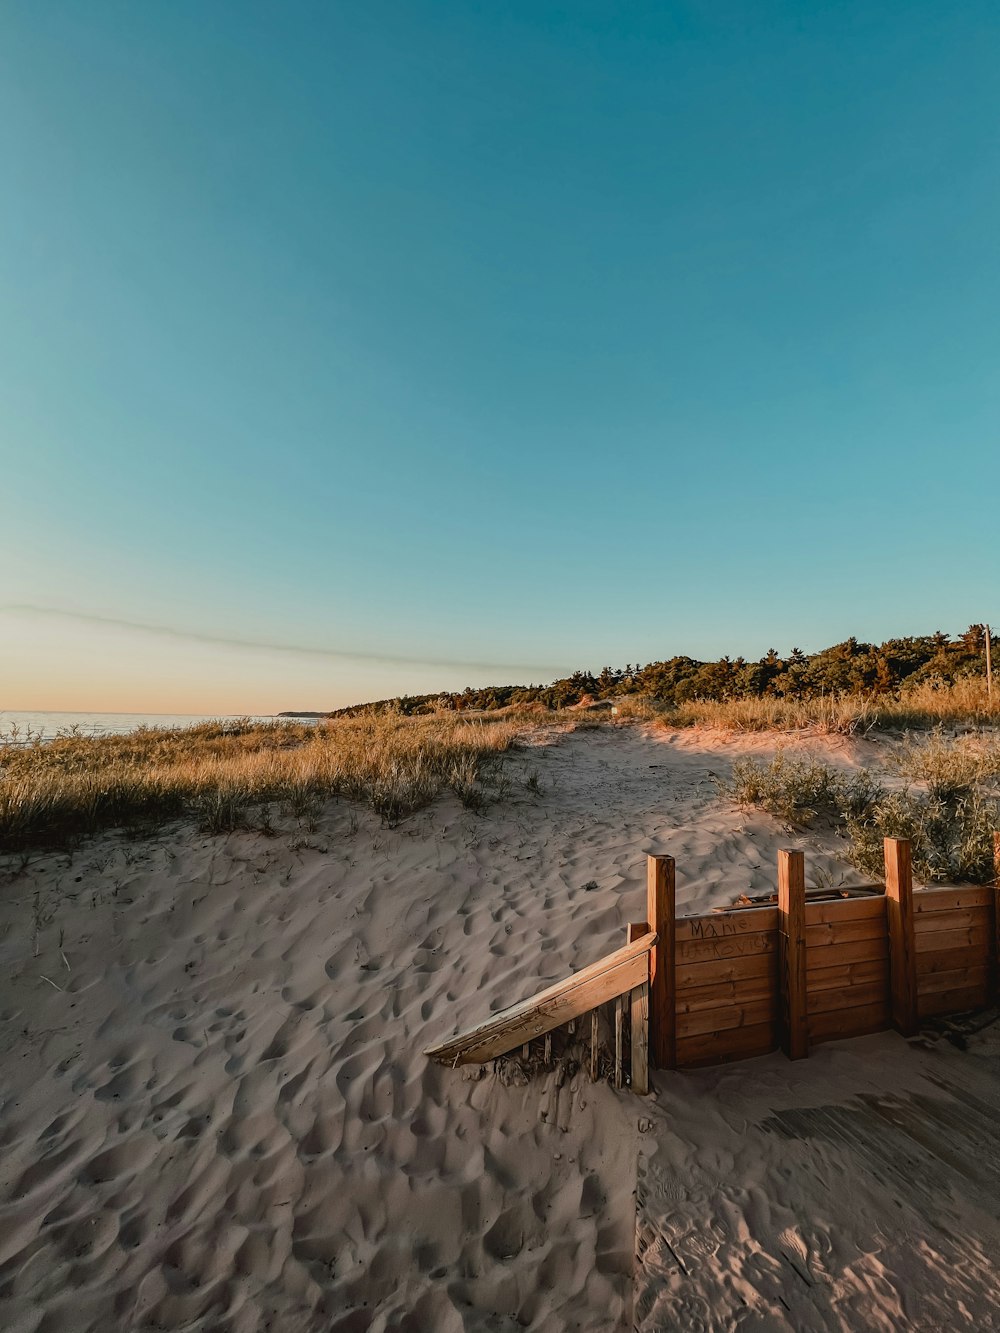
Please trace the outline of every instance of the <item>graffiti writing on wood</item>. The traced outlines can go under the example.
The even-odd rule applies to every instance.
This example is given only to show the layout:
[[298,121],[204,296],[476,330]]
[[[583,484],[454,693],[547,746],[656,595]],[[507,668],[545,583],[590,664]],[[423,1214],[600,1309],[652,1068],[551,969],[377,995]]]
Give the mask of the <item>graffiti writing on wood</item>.
[[773,952],[775,945],[774,935],[762,933],[752,934],[741,934],[737,933],[731,936],[683,943],[678,946],[681,960],[689,962],[723,960],[745,956],[750,956]]
[[742,933],[759,929],[759,922],[755,923],[744,917],[731,918],[720,915],[716,917],[691,919],[690,930],[692,939],[710,939],[733,936]]

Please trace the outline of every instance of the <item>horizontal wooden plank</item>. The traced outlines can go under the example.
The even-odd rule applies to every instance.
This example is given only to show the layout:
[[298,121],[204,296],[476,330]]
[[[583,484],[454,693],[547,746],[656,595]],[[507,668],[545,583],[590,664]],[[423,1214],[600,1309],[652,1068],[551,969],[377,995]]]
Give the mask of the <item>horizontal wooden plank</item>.
[[970,907],[919,914],[914,916],[914,927],[916,936],[948,930],[974,928],[988,931],[992,928],[993,912],[984,907]]
[[913,905],[915,913],[919,914],[932,912],[953,910],[961,908],[982,907],[990,908],[993,903],[994,890],[988,886],[974,886],[970,885],[917,890],[913,894]]
[[928,1017],[959,1013],[985,1007],[989,1004],[991,999],[988,986],[979,985],[932,992],[918,995],[918,1016]]
[[714,961],[707,961],[678,965],[675,970],[675,982],[678,994],[691,988],[698,988],[727,981],[739,981],[761,976],[777,978],[777,954],[772,952]]
[[834,945],[827,948],[807,949],[806,954],[807,975],[822,968],[874,960],[888,960],[888,941],[884,939],[867,939],[859,941]]
[[697,916],[676,918],[674,939],[679,942],[710,939],[720,939],[775,930],[778,924],[778,912],[776,906],[755,908],[726,910]]
[[447,1041],[426,1049],[424,1055],[447,1064],[481,1063],[506,1053],[538,1036],[542,1035],[647,981],[649,977],[649,951],[656,942],[656,934],[648,933],[571,976],[548,987],[534,996],[498,1012],[485,1021]]
[[842,922],[824,922],[806,926],[806,948],[823,948],[870,939],[888,939],[887,922],[883,916]]
[[988,949],[984,951],[981,947],[971,947],[967,945],[962,947],[938,950],[927,950],[916,954],[917,976],[921,978],[933,973],[961,968],[967,970],[972,967],[987,965],[990,960],[990,954]]
[[729,936],[683,941],[675,945],[675,964],[717,961],[723,961],[728,959],[776,952],[777,942],[777,931],[764,932],[746,932]]
[[921,953],[937,952],[958,948],[966,948],[972,951],[990,951],[992,943],[992,931],[985,926],[971,926],[951,930],[931,931],[921,931],[915,934],[915,948],[918,958]]
[[828,989],[816,992],[810,989],[808,996],[808,1013],[812,1015],[872,1004],[890,1004],[890,991],[888,974],[876,980],[837,989]]
[[740,1005],[777,995],[777,975],[775,970],[770,970],[748,978],[718,982],[703,986],[691,987],[677,993],[676,1010],[677,1014],[698,1012],[702,1010],[722,1008],[731,1005]]
[[864,1035],[888,1029],[891,1025],[891,1014],[889,1002],[877,1002],[810,1015],[808,1022],[811,1042],[820,1042]]
[[764,1023],[774,1023],[777,1019],[777,997],[771,996],[741,1005],[734,1004],[710,1010],[701,1010],[676,1015],[676,1031],[678,1039],[706,1033],[726,1031],[739,1028],[750,1027]]
[[778,1025],[774,1023],[762,1023],[751,1026],[688,1037],[677,1041],[677,1062],[680,1067],[696,1067],[700,1065],[724,1063],[758,1056],[774,1050],[778,1044]]
[[837,923],[862,920],[885,920],[885,898],[882,894],[872,896],[841,899],[810,903],[806,904],[806,926],[821,923]]
[[878,981],[888,984],[889,972],[888,956],[886,957],[828,967],[816,967],[807,971],[808,989],[809,994],[820,993],[828,989],[839,989]]
[[918,994],[923,995],[949,990],[973,987],[988,987],[991,979],[991,969],[987,963],[968,967],[944,969],[918,976]]

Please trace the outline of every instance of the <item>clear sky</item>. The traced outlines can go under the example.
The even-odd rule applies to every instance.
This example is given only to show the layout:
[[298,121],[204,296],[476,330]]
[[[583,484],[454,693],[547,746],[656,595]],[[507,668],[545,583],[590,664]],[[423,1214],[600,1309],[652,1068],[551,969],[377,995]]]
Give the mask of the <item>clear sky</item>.
[[543,680],[578,666],[790,649],[1000,620],[1000,337],[1000,5],[986,2],[702,3],[399,3],[5,0],[0,7],[0,707],[265,712],[496,680]]

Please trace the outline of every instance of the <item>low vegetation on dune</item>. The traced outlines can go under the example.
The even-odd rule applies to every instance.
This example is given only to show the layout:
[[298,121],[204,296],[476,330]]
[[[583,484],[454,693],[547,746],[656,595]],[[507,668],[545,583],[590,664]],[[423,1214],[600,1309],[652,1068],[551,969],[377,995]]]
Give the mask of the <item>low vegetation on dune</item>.
[[914,873],[923,882],[958,882],[991,883],[996,873],[994,861],[994,831],[1000,829],[1000,741],[988,734],[949,738],[938,732],[927,738],[907,740],[887,761],[885,774],[878,776],[864,770],[848,774],[813,759],[778,754],[769,763],[750,759],[735,763],[731,781],[723,785],[723,791],[742,806],[764,809],[794,825],[806,826],[821,818],[839,824],[849,840],[851,860],[864,872],[880,879],[883,869],[883,840],[886,836],[911,839]]
[[141,729],[128,734],[96,737],[67,734],[45,744],[11,735],[0,749],[0,849],[15,850],[39,846],[70,846],[87,835],[115,826],[138,832],[174,819],[192,817],[207,831],[226,832],[249,822],[255,807],[265,827],[274,803],[295,817],[309,819],[322,799],[338,796],[369,805],[390,825],[450,789],[471,807],[481,804],[502,779],[500,759],[525,729],[527,716],[512,710],[494,717],[474,718],[453,714],[413,718],[383,713],[346,718],[318,725],[240,721],[208,723],[182,729]]

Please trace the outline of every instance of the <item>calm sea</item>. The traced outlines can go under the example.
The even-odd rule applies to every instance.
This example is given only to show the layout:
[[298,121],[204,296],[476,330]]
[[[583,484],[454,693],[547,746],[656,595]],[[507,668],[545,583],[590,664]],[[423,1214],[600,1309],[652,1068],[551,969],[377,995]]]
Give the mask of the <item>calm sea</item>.
[[[60,732],[75,729],[85,735],[100,735],[129,732],[141,726],[152,727],[183,727],[207,720],[219,720],[220,715],[191,715],[120,713],[31,712],[0,710],[0,741],[9,740],[15,732],[18,740],[32,739],[36,736],[48,741]],[[264,717],[254,720],[272,720]]]

